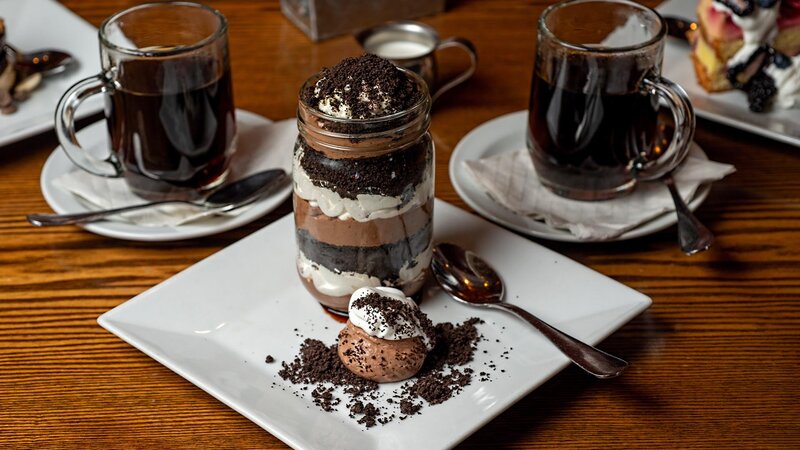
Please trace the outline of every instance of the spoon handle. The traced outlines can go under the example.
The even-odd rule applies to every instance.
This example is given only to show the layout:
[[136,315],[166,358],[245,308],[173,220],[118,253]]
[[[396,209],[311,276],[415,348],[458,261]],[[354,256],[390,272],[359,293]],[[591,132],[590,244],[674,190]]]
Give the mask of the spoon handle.
[[688,207],[680,195],[675,185],[673,178],[668,174],[662,178],[663,183],[667,186],[674,202],[677,216],[677,224],[679,245],[683,253],[687,255],[692,255],[708,249],[714,243],[714,237],[712,232],[697,219]]
[[105,210],[85,212],[86,213],[60,214],[32,214],[27,216],[27,220],[32,224],[36,226],[52,226],[77,224],[93,222],[109,216],[159,205],[175,203],[181,203],[195,205],[197,204],[188,201],[178,200],[165,200],[160,201]]
[[582,342],[551,326],[525,310],[512,304],[504,303],[497,303],[491,305],[505,310],[528,322],[547,338],[563,353],[577,365],[587,372],[599,378],[612,378],[620,375],[629,364],[625,361],[602,351]]

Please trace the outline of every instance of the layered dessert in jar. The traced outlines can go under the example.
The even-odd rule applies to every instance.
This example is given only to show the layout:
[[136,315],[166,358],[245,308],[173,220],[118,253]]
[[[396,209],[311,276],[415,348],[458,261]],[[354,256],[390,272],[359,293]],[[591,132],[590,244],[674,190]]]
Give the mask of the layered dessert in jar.
[[321,304],[334,310],[347,311],[351,295],[360,288],[385,286],[397,288],[409,297],[417,294],[425,282],[431,257],[433,198],[433,146],[428,130],[430,119],[430,98],[424,81],[416,75],[374,55],[364,55],[357,58],[350,58],[311,77],[301,89],[298,116],[299,137],[295,147],[293,167],[295,224],[298,248],[297,269],[306,287]]
[[760,112],[776,108],[794,108],[800,105],[800,25],[800,0],[700,0],[697,11],[698,19],[698,30],[688,33],[692,47],[692,58],[699,83],[709,92],[717,92],[735,89],[740,89],[746,92],[751,111]]

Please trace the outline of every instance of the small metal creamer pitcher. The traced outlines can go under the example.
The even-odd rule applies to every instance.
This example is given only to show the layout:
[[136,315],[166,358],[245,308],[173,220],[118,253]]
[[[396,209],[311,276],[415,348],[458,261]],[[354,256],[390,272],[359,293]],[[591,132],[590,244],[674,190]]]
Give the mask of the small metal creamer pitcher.
[[[477,67],[477,52],[471,41],[460,37],[450,37],[442,40],[434,28],[426,24],[414,21],[396,21],[379,25],[359,32],[354,36],[366,52],[375,54],[391,61],[398,66],[412,71],[418,74],[427,82],[433,102],[447,91],[467,80],[473,75]],[[451,47],[457,47],[463,49],[470,58],[470,66],[463,72],[452,79],[437,85],[438,68],[435,54],[438,50],[442,50]]]

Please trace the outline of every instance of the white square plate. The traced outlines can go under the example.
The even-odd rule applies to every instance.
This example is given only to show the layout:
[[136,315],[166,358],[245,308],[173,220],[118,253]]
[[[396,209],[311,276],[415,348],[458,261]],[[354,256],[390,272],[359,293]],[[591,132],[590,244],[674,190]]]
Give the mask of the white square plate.
[[[664,53],[663,76],[681,85],[687,92],[698,116],[796,146],[800,146],[800,109],[776,110],[764,113],[754,113],[749,110],[745,92],[739,91],[731,91],[719,93],[708,93],[698,84],[690,55],[690,48],[688,44],[668,37]],[[697,0],[670,0],[662,3],[655,9],[664,16],[676,16],[696,21]]]
[[[54,0],[0,0],[0,15],[6,22],[6,41],[20,51],[25,52],[49,48],[67,51],[73,56],[74,62],[64,73],[45,78],[41,86],[33,92],[28,100],[18,104],[18,111],[9,115],[0,115],[0,146],[20,140],[48,130],[54,126],[54,113],[58,102],[64,92],[76,82],[100,72],[100,63],[97,30],[90,24]],[[77,113],[79,119],[103,110],[103,100],[97,96],[87,100]]]
[[[452,447],[565,367],[569,361],[531,327],[509,315],[457,304],[436,288],[429,288],[421,307],[434,322],[459,322],[478,315],[487,322],[478,327],[487,340],[481,342],[471,367],[479,373],[491,359],[498,367],[491,382],[481,383],[476,379],[459,395],[442,404],[424,407],[419,415],[366,430],[348,417],[342,402],[339,412],[327,413],[314,406],[310,398],[296,398],[293,387],[277,376],[280,363],[264,364],[265,355],[270,354],[278,361],[292,361],[302,341],[294,330],[332,344],[343,325],[328,317],[300,283],[295,268],[294,226],[291,214],[235,243],[99,317],[98,323],[237,411],[296,449],[435,449]],[[575,337],[596,344],[649,306],[651,299],[578,263],[437,199],[434,228],[435,240],[459,243],[479,253],[500,272],[507,285],[507,298]],[[508,359],[499,356],[513,346]]]

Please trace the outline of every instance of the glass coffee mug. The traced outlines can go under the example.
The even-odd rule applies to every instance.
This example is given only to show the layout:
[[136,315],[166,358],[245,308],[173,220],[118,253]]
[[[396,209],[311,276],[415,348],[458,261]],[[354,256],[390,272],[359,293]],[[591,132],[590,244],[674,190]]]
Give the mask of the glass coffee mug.
[[[204,5],[185,2],[166,2],[139,5],[113,15],[101,25],[99,32],[102,73],[78,82],[65,93],[58,104],[55,117],[56,131],[60,142],[70,159],[79,167],[95,175],[107,177],[123,177],[133,192],[144,198],[193,197],[224,182],[228,171],[230,158],[236,148],[236,126],[227,41],[227,22],[222,14]],[[105,113],[111,150],[104,160],[81,148],[76,138],[73,124],[76,109],[88,96],[103,93],[106,101]]]
[[[532,84],[529,112],[528,145],[536,172],[542,184],[558,195],[579,200],[605,200],[631,192],[638,180],[659,178],[675,168],[685,157],[691,145],[695,124],[693,109],[683,89],[675,83],[660,77],[666,26],[659,14],[647,7],[625,0],[571,0],[553,5],[545,10],[539,20],[536,61]],[[661,103],[670,108],[676,127],[671,141],[664,145],[657,117]]]

